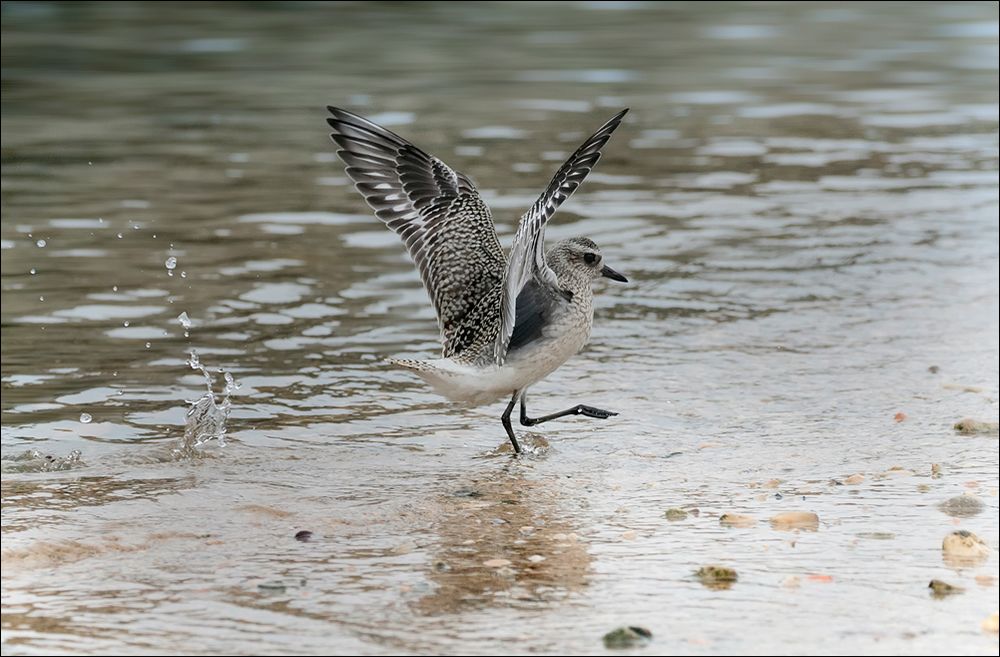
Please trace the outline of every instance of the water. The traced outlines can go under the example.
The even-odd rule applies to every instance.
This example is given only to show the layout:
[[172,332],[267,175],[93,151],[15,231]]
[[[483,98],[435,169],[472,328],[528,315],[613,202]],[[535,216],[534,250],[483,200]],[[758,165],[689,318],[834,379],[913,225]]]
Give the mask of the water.
[[[960,435],[951,426],[964,417],[995,422],[998,414],[998,227],[997,9],[995,4],[589,4],[292,5],[165,7],[158,5],[3,4],[2,438],[3,652],[361,653],[606,652],[600,637],[623,624],[647,627],[653,653],[997,653],[997,638],[979,626],[997,608],[998,460],[997,434]],[[340,103],[389,125],[476,179],[496,216],[503,243],[563,156],[619,107],[633,107],[597,170],[551,225],[549,240],[588,234],[632,283],[600,285],[592,345],[530,393],[532,413],[589,403],[621,413],[607,422],[574,417],[521,432],[534,453],[515,462],[502,449],[501,406],[456,411],[409,376],[381,363],[388,356],[427,357],[438,349],[432,311],[400,244],[365,209],[331,153],[322,106]],[[954,529],[972,530],[993,549],[985,563],[955,569],[942,559],[941,540]],[[711,563],[735,568],[740,579],[726,591],[704,587],[693,573]],[[818,513],[818,531],[781,531],[767,521],[786,510]],[[940,504],[969,491],[982,500],[981,512],[955,516]],[[939,601],[926,588],[934,577],[967,590]],[[750,527],[719,524],[726,513],[754,516]],[[689,511],[684,520],[666,520],[670,507]]]

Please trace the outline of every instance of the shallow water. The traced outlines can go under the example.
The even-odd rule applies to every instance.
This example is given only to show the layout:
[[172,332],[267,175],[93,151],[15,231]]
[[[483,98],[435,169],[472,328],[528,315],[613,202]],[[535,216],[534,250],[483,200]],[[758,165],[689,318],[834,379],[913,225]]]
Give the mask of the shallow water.
[[[998,411],[998,77],[996,4],[590,4],[193,7],[3,4],[2,437],[3,653],[363,653],[606,652],[600,637],[620,625],[642,625],[654,632],[647,653],[997,654],[997,637],[979,626],[997,607],[998,451],[996,434],[961,436],[951,426],[965,416],[995,423]],[[623,105],[633,108],[596,171],[550,226],[549,239],[589,234],[631,285],[601,285],[591,346],[531,392],[530,407],[539,414],[586,402],[621,413],[607,422],[574,417],[523,432],[533,453],[516,460],[503,450],[502,405],[456,411],[383,358],[433,355],[438,347],[432,311],[400,244],[367,212],[334,159],[321,108],[341,104],[380,120],[473,177],[493,208],[503,243],[558,163],[590,131]],[[205,398],[205,379],[187,363],[193,349],[211,374],[221,408],[224,369],[236,378],[226,445],[184,443],[187,402]],[[941,539],[956,528],[976,532],[993,550],[983,563],[954,566],[942,559]],[[726,591],[704,587],[693,572],[712,562],[734,567],[740,580]],[[794,509],[818,513],[818,530],[780,531],[767,519]],[[982,511],[949,515],[937,505],[965,492],[982,499]],[[927,594],[932,577],[967,589],[942,601]],[[723,527],[725,512],[754,515],[751,527]],[[664,519],[672,506],[690,511],[682,521]]]

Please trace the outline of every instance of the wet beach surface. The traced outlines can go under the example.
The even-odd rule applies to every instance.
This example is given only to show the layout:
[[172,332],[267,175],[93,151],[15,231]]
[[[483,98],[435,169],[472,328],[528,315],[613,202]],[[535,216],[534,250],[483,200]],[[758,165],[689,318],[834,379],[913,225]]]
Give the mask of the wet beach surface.
[[[997,634],[980,626],[998,607],[998,73],[996,4],[662,4],[589,2],[572,5],[264,5],[249,7],[3,4],[2,57],[2,642],[4,654],[76,653],[605,653],[604,634],[626,624],[649,628],[654,638],[638,652],[743,653],[997,654]],[[633,108],[595,172],[549,226],[548,239],[590,235],[630,285],[600,284],[592,344],[530,393],[529,408],[540,415],[584,402],[621,413],[607,422],[573,417],[520,432],[531,453],[513,460],[498,418],[503,405],[456,410],[384,358],[433,356],[439,348],[432,309],[399,240],[370,215],[336,161],[324,121],[326,103],[368,114],[472,177],[492,207],[505,248],[518,220],[571,149],[622,106]],[[973,531],[990,548],[986,556],[957,559],[942,552],[942,539],[955,530]],[[727,588],[694,574],[710,564],[733,568],[739,579]],[[964,417],[986,422],[984,431],[966,435],[953,427]],[[963,588],[957,595],[933,596],[932,578]],[[817,521],[770,521],[797,510],[817,514]],[[200,401],[201,424],[186,427],[189,401]],[[193,442],[225,426],[225,441]],[[217,396],[208,403],[205,372]]]

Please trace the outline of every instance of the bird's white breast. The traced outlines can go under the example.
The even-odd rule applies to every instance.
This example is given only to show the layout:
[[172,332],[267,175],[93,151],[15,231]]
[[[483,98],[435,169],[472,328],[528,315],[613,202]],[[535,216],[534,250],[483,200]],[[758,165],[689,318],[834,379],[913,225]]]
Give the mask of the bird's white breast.
[[593,313],[590,294],[575,296],[573,301],[559,306],[542,329],[542,336],[509,353],[502,370],[509,370],[507,376],[516,389],[523,389],[547,376],[581,350],[589,340]]
[[450,359],[439,359],[428,361],[393,361],[397,365],[412,370],[432,386],[438,393],[452,401],[472,406],[477,406],[508,398],[516,391],[523,390],[550,374],[583,348],[589,340],[593,314],[591,293],[589,289],[574,296],[572,301],[556,306],[541,329],[541,336],[510,352],[502,366],[477,367]]

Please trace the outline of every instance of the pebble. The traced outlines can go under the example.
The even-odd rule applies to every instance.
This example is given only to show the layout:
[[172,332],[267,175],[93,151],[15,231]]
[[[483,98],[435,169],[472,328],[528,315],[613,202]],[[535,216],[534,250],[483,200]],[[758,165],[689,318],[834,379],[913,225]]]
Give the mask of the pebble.
[[638,626],[628,626],[618,628],[604,635],[603,640],[604,646],[609,649],[624,649],[636,647],[648,643],[652,638],[652,634],[648,629]]
[[857,473],[847,477],[843,481],[844,484],[849,485],[856,485],[862,483],[865,479],[864,474]]
[[272,581],[258,584],[258,589],[263,592],[274,593],[282,593],[286,591],[286,587],[285,583]]
[[963,592],[964,588],[949,584],[941,580],[934,579],[929,582],[928,588],[931,590],[932,595],[937,598],[942,598]]
[[965,418],[954,424],[954,429],[959,433],[963,435],[998,435],[1000,432],[1000,424],[996,422],[981,421],[970,418]]
[[984,507],[983,503],[976,495],[967,492],[965,494],[953,497],[943,502],[938,505],[939,510],[948,515],[954,517],[962,518],[971,517],[981,513]]
[[678,521],[686,519],[688,515],[687,512],[682,509],[678,508],[670,508],[664,514],[666,519],[671,522]]
[[510,566],[512,562],[510,560],[499,558],[493,559],[483,562],[483,566],[490,568],[500,568]]
[[777,514],[769,520],[773,529],[785,531],[799,529],[814,531],[818,530],[819,524],[819,519],[817,514],[811,512],[794,511]]
[[734,569],[723,566],[715,565],[708,565],[700,568],[695,574],[703,584],[708,588],[718,590],[729,589],[738,579],[738,574]]
[[966,530],[957,530],[947,535],[942,541],[942,552],[944,560],[951,565],[957,567],[972,565],[985,560],[989,555],[990,549],[984,541],[973,533]]
[[720,516],[719,521],[720,525],[728,527],[734,527],[743,528],[750,527],[756,524],[757,520],[753,516],[742,514],[728,513]]
[[301,542],[307,542],[311,540],[313,536],[313,532],[306,530],[302,530],[297,532],[294,536],[295,539]]

